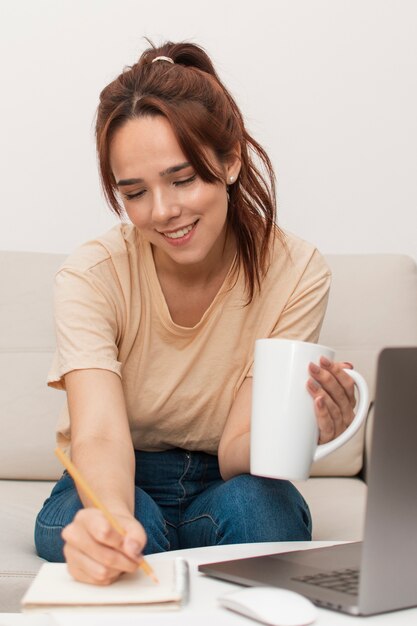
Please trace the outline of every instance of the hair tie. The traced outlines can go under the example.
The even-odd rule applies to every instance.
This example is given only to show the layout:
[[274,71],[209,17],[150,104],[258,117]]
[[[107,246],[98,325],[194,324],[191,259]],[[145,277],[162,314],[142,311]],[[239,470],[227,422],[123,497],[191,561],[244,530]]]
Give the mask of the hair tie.
[[174,62],[172,58],[165,56],[158,56],[152,60],[152,64],[153,63],[157,61],[166,61],[171,63],[174,64]]

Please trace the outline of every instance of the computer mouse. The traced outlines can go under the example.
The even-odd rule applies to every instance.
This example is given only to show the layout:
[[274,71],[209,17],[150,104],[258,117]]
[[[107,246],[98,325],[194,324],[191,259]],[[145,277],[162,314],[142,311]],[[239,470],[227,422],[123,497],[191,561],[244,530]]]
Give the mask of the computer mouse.
[[260,586],[247,588],[222,596],[219,600],[221,606],[235,611],[260,622],[274,626],[302,626],[313,623],[317,619],[318,611],[314,604],[309,600],[296,592],[281,588],[273,587]]

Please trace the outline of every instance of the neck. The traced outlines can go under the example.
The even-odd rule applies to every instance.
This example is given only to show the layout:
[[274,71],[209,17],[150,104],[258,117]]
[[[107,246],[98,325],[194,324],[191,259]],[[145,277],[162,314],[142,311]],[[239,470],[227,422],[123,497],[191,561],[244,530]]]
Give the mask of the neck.
[[229,270],[231,264],[236,252],[236,246],[234,237],[228,236],[227,238],[222,237],[203,260],[199,262],[190,264],[181,264],[176,262],[170,257],[154,246],[152,248],[155,266],[158,276],[165,276],[187,287],[209,285],[214,280],[220,277],[224,278]]

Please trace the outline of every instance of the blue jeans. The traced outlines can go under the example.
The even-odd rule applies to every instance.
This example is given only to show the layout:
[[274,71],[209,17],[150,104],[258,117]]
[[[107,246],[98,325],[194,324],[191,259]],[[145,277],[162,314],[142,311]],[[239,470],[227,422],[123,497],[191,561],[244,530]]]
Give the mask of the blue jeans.
[[[135,496],[135,515],[144,527],[149,538],[143,554],[194,547],[236,543],[311,540],[311,519],[308,507],[301,495],[290,482],[242,474],[224,482],[220,475],[217,456],[199,452],[189,452],[179,448],[162,452],[148,452],[136,451]],[[82,505],[71,477],[65,471],[37,516],[35,528],[35,542],[38,555],[49,561],[64,561],[61,531],[73,518]]]

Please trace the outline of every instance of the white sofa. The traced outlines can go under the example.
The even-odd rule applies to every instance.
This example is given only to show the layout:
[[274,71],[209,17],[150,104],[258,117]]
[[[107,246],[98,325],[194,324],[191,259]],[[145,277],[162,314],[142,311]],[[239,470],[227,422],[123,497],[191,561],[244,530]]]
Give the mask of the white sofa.
[[[62,470],[53,454],[56,417],[65,399],[63,393],[47,388],[45,381],[54,349],[52,306],[53,275],[65,256],[52,254],[0,251],[0,367],[1,379],[0,402],[0,500],[1,504],[0,537],[0,612],[18,611],[20,598],[42,562],[34,553],[33,532],[35,516]],[[320,341],[336,348],[338,357],[353,362],[366,378],[373,394],[377,354],[384,345],[417,345],[417,267],[410,258],[399,255],[335,255],[326,257],[333,271],[333,282],[329,306]],[[370,442],[364,428],[349,444],[316,465],[309,480],[298,485],[310,505],[314,522],[313,538],[325,540],[356,540],[361,538],[366,495],[366,452]],[[372,420],[368,419],[366,430],[370,430]]]

